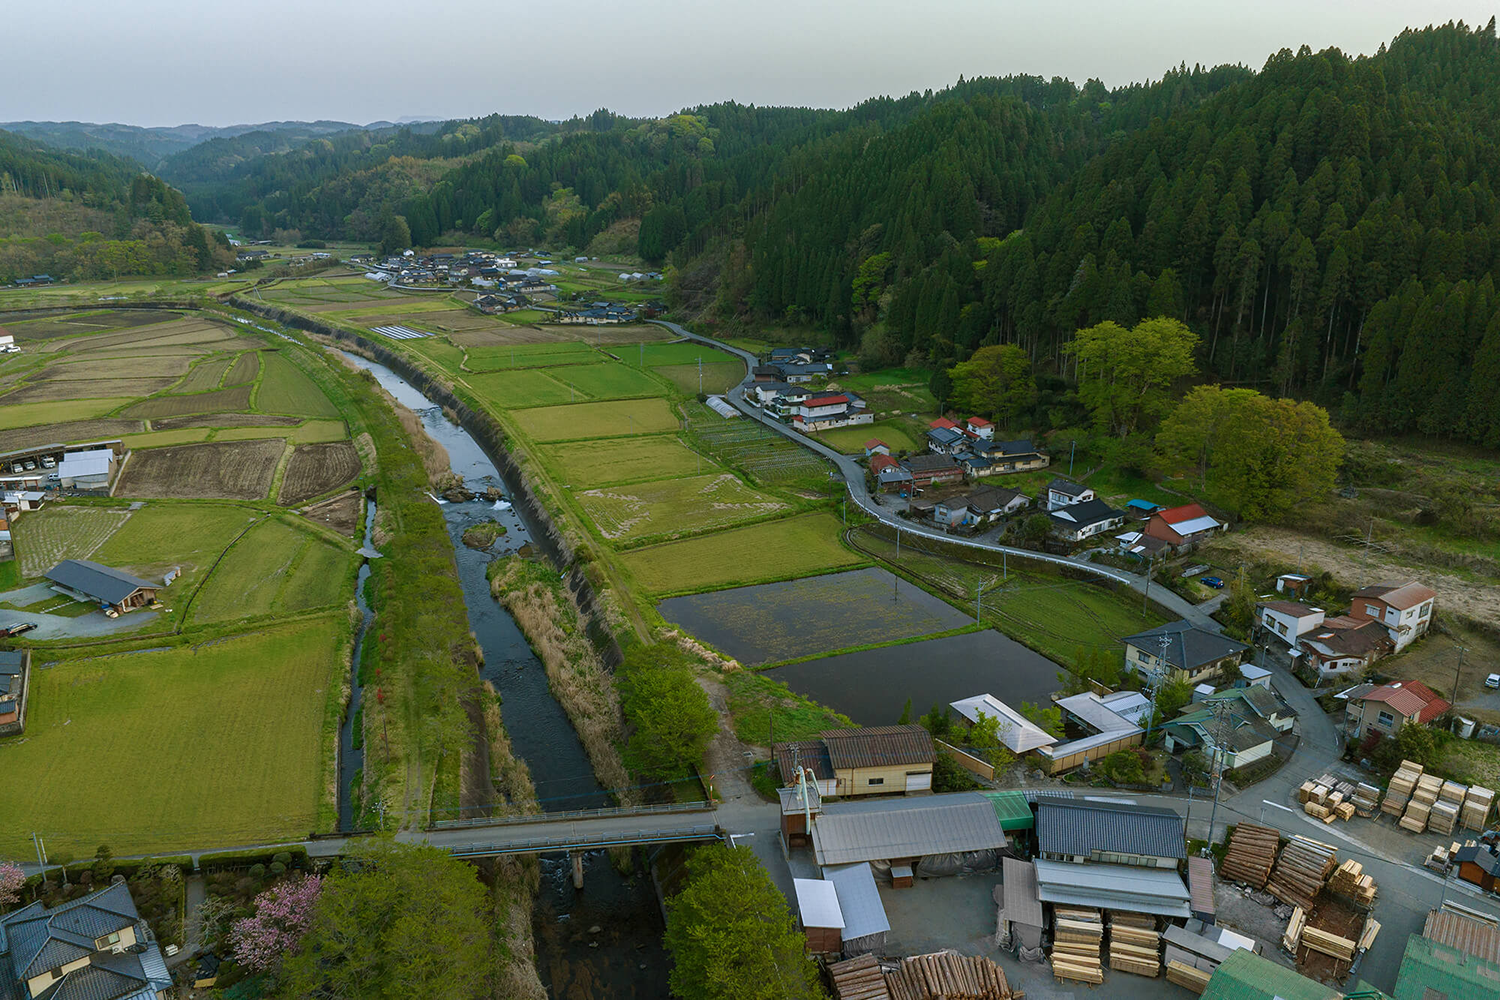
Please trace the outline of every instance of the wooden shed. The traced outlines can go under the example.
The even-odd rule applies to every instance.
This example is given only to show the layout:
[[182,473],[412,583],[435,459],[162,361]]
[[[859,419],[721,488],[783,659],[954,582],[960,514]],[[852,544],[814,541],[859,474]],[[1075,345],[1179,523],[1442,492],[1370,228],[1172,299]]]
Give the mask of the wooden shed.
[[842,932],[845,925],[834,883],[818,879],[794,878],[794,887],[798,905],[799,922],[806,935],[808,953],[816,955],[840,956],[842,951]]

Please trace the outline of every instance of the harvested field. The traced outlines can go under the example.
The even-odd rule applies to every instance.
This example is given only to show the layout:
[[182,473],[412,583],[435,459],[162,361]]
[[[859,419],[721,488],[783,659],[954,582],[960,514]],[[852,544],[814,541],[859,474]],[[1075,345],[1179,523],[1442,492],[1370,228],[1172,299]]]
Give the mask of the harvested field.
[[247,410],[250,404],[250,386],[238,386],[205,393],[182,395],[167,395],[145,400],[130,407],[121,414],[125,416],[150,418],[179,416],[189,414]]
[[223,621],[272,613],[288,614],[340,603],[349,580],[347,569],[353,554],[323,540],[307,528],[290,526],[274,517],[262,520],[231,547],[196,597],[191,611],[194,622]]
[[171,376],[175,377],[187,374],[192,355],[172,355],[142,358],[126,357],[95,358],[89,357],[49,366],[34,376],[37,380],[129,379],[151,379]]
[[576,388],[582,393],[598,399],[662,396],[667,394],[667,389],[660,383],[649,377],[637,369],[616,363],[607,363],[565,367],[549,373],[552,377],[565,384]]
[[356,490],[349,490],[328,499],[301,509],[298,513],[312,521],[324,525],[341,534],[357,538],[361,530],[361,519],[364,512],[364,497]]
[[40,340],[135,327],[159,323],[176,315],[152,310],[111,310],[98,312],[85,312],[62,316],[46,316],[31,320],[16,321],[7,319],[5,326],[18,340]]
[[294,450],[282,480],[278,502],[283,505],[298,504],[344,484],[359,475],[360,465],[358,454],[352,442],[341,441],[332,443],[299,445]]
[[[721,394],[742,382],[746,373],[745,365],[737,361],[726,361],[710,363],[706,360],[701,369],[701,391],[708,394]],[[659,366],[651,370],[668,379],[684,394],[695,395],[700,391],[699,366],[694,364]],[[626,351],[621,357],[629,355]]]
[[831,514],[819,513],[778,520],[623,552],[618,559],[646,592],[663,595],[786,579],[866,563],[868,559],[839,545],[840,520]]
[[520,369],[468,376],[466,381],[482,399],[502,409],[513,409],[567,403],[576,399],[577,395],[564,384],[551,376],[543,369]]
[[260,362],[258,352],[251,351],[239,355],[230,369],[225,380],[225,385],[235,385],[253,382],[260,371]]
[[17,520],[13,529],[13,538],[22,576],[26,578],[39,577],[63,559],[87,559],[132,516],[128,509],[87,506],[73,506],[66,503],[52,503]]
[[126,403],[132,402],[130,398],[91,399],[76,401],[57,401],[4,405],[4,397],[0,397],[0,425],[7,428],[7,435],[11,432],[9,428],[39,425],[53,425],[65,422],[82,422],[109,412]]
[[468,350],[466,368],[477,372],[596,363],[600,357],[591,347],[576,341],[554,343],[519,344],[497,347],[478,347]]
[[211,391],[218,388],[228,367],[233,359],[227,356],[216,356],[204,360],[194,367],[177,387],[178,392],[190,393]]
[[283,415],[238,413],[223,413],[218,415],[204,416],[170,417],[151,420],[152,430],[163,430],[193,427],[290,427],[298,425],[301,421],[300,417]]
[[558,331],[526,326],[516,327],[498,327],[479,330],[468,330],[452,333],[448,339],[456,345],[469,348],[504,346],[518,344],[526,345],[564,342],[575,338],[570,334],[565,335]]
[[281,438],[264,440],[198,444],[145,450],[131,453],[117,485],[116,492],[119,496],[195,498],[264,499],[286,444]]
[[656,433],[678,429],[678,418],[666,401],[659,398],[599,402],[519,410],[511,414],[524,433],[535,441],[544,442]]
[[114,419],[82,420],[11,429],[6,429],[0,437],[0,448],[7,450],[16,450],[54,443],[67,443],[103,440],[141,431],[144,424],[138,420]]
[[139,398],[166,389],[177,380],[173,377],[160,378],[135,378],[119,379],[103,378],[75,381],[48,381],[29,384],[0,397],[0,406],[64,400],[128,397]]
[[217,441],[244,440],[274,437],[283,437],[295,444],[312,444],[344,440],[348,437],[347,429],[342,420],[310,420],[291,428],[263,427],[220,428],[214,432],[213,439]]
[[256,408],[264,411],[297,414],[302,416],[336,418],[340,416],[337,409],[312,380],[283,355],[276,352],[266,352],[262,362],[263,374],[256,397]]
[[124,436],[123,440],[126,448],[130,450],[142,449],[206,441],[213,432],[211,428],[184,428],[173,430],[152,431],[138,434],[131,434]]
[[726,526],[788,509],[786,503],[751,489],[730,472],[583,491],[576,498],[605,540],[618,541],[668,534],[679,535]]
[[[589,343],[599,345],[617,345],[647,343],[666,340],[676,336],[662,327],[644,323],[628,325],[589,327],[586,333],[575,332],[580,328],[574,327],[571,336],[585,338]],[[617,352],[624,356],[626,352]]]
[[656,435],[602,442],[582,441],[559,444],[545,450],[544,460],[555,465],[564,481],[573,487],[593,487],[619,483],[652,480],[717,471],[719,467],[686,448],[674,435]]

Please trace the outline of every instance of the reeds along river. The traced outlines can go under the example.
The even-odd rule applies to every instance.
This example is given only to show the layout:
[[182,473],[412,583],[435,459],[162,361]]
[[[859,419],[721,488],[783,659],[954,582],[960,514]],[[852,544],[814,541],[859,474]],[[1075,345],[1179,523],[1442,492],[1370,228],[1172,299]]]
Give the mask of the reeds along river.
[[[527,764],[543,811],[561,811],[611,805],[610,797],[595,779],[589,760],[567,716],[550,691],[544,669],[510,614],[492,597],[485,570],[490,562],[544,536],[510,501],[481,500],[443,504],[470,623],[484,657],[481,678],[490,681],[502,697],[501,713],[515,754]],[[542,857],[542,883],[534,918],[539,971],[552,996],[605,1000],[662,996],[669,963],[660,943],[663,928],[656,896],[643,865],[630,877],[619,876],[603,851],[588,854],[583,892],[573,890],[569,861],[560,855]],[[452,468],[470,490],[481,494],[494,487],[509,499],[514,493],[472,435],[390,368],[346,352],[348,361],[370,372],[399,403],[418,414],[427,433],[447,450]],[[467,548],[461,540],[464,530],[489,519],[499,521],[507,530],[487,552]]]

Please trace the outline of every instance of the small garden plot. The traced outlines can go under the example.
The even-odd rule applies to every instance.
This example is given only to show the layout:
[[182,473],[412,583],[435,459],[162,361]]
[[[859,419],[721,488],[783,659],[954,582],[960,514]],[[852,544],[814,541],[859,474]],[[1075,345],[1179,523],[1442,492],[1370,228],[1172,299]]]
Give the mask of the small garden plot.
[[259,352],[251,351],[243,353],[236,358],[225,379],[225,385],[235,385],[251,383],[255,380],[260,371]]
[[821,431],[811,437],[846,454],[863,454],[864,442],[874,438],[886,443],[893,454],[900,451],[920,451],[925,449],[925,443],[919,445],[913,432],[915,428],[903,421],[888,420],[866,426],[848,427]]
[[87,559],[133,515],[125,509],[51,503],[18,519],[12,529],[14,545],[23,578],[37,578],[64,559]]
[[503,409],[513,409],[566,403],[578,399],[578,394],[551,376],[543,369],[519,369],[471,376],[467,378],[468,383],[482,400]]
[[[325,733],[328,700],[339,690],[339,673],[347,671],[347,623],[336,615],[193,646],[134,654],[68,660],[34,674],[26,737],[6,749],[7,822],[0,829],[0,853],[16,857],[29,847],[28,829],[47,828],[49,850],[89,858],[102,842],[121,855],[223,844],[274,843],[289,836],[304,837],[324,813],[335,749]],[[152,775],[149,781],[99,781],[101,759],[122,774]]]
[[577,494],[578,501],[603,536],[612,542],[666,534],[687,534],[729,525],[786,510],[787,504],[750,489],[731,473],[697,476],[612,488],[590,490]]
[[563,481],[574,487],[593,487],[619,483],[654,480],[719,471],[717,466],[686,448],[674,436],[644,436],[633,438],[570,442],[547,448],[544,458],[557,468]]
[[208,357],[191,369],[177,387],[177,391],[186,393],[205,392],[217,389],[222,381],[226,371],[234,360],[230,355]]
[[678,429],[677,417],[665,400],[657,398],[600,402],[517,410],[512,415],[523,432],[535,441],[544,442],[657,433]]
[[831,464],[808,449],[753,420],[725,418],[693,400],[685,404],[686,419],[684,425],[689,441],[724,464],[741,468],[762,482],[778,483],[795,482],[819,483],[828,481]]
[[265,412],[298,414],[303,416],[336,418],[340,416],[339,411],[313,381],[281,353],[264,351],[262,377],[256,397],[256,408]]
[[103,378],[74,381],[46,381],[29,384],[0,397],[0,406],[64,400],[127,397],[140,398],[162,390],[173,384],[175,377],[162,378],[137,378],[119,379]]
[[354,445],[347,440],[333,443],[308,444],[295,447],[282,481],[278,502],[283,505],[298,504],[342,485],[355,478],[360,473],[360,461]]
[[281,438],[265,440],[200,444],[150,449],[132,453],[125,465],[118,482],[116,493],[121,496],[142,497],[252,499],[265,499],[286,444]]
[[636,369],[616,363],[598,364],[567,367],[551,372],[552,377],[565,384],[576,387],[581,393],[600,399],[659,396],[666,395],[667,390],[658,382]]
[[[117,437],[142,430],[143,424],[140,420],[102,419],[64,422],[33,427],[7,428],[3,433],[4,447],[8,450],[18,450],[54,443],[91,442]],[[0,417],[4,417],[5,411],[0,409]]]
[[678,594],[799,577],[867,563],[868,559],[839,545],[840,520],[830,514],[819,513],[772,521],[683,540],[634,549],[620,555],[619,560],[645,591],[658,595]]
[[144,400],[123,411],[121,415],[131,417],[153,418],[226,411],[230,412],[249,409],[251,386],[237,386],[211,392],[185,395],[166,395]]
[[356,490],[351,489],[302,509],[298,513],[309,520],[322,525],[342,535],[358,538],[362,530],[362,519],[365,509],[363,496]]
[[201,590],[191,609],[194,622],[216,622],[276,613],[292,613],[336,604],[343,600],[350,577],[347,570],[353,555],[314,535],[309,529],[293,527],[276,519],[267,519],[256,525],[229,549]]
[[[722,394],[740,383],[746,376],[745,364],[737,361],[717,361],[710,364],[706,359],[701,368],[701,383],[699,365],[693,364],[657,366],[652,371],[670,380],[680,391],[690,395],[697,395],[700,391],[706,394]],[[621,351],[621,356],[628,358],[629,349]]]
[[489,347],[474,347],[468,351],[466,365],[469,370],[480,372],[525,368],[589,364],[599,361],[599,355],[589,345],[574,341]]
[[813,655],[875,642],[889,642],[960,628],[973,620],[932,595],[882,569],[868,568],[849,572],[668,599],[658,606],[664,618],[749,666]]
[[22,404],[6,404],[6,397],[0,397],[0,426],[5,428],[8,436],[13,428],[81,422],[107,413],[132,400],[128,398],[91,399],[72,401],[33,402]]

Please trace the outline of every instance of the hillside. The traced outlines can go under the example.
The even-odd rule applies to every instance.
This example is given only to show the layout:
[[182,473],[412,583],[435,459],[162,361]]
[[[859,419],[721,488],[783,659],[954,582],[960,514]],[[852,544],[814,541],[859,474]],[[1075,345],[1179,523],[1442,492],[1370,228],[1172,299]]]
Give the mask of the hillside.
[[[218,127],[189,124],[166,127],[149,127],[110,123],[17,121],[0,123],[0,129],[40,141],[55,148],[79,151],[97,150],[133,160],[143,168],[155,171],[167,157],[216,138],[228,138],[251,132],[281,133],[293,142],[317,136],[359,128],[356,124],[332,121],[302,122],[274,122]],[[382,122],[363,127],[378,128],[391,124]]]

